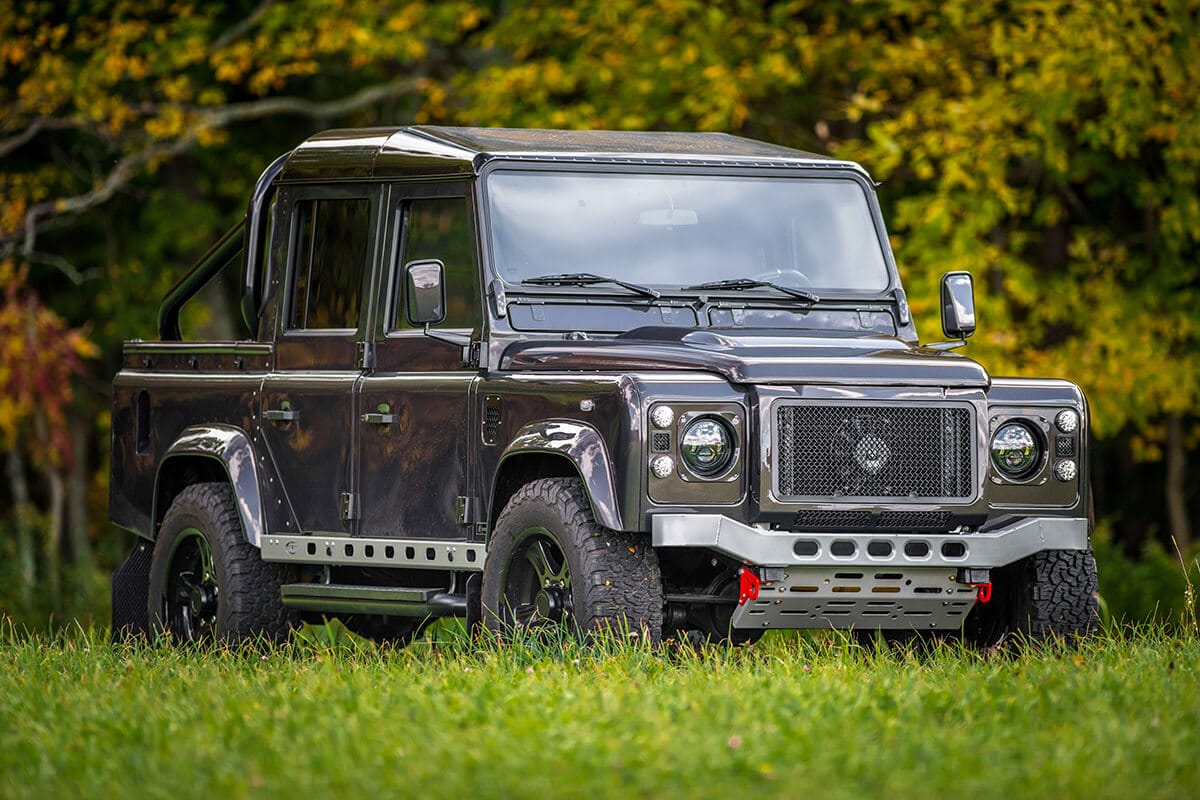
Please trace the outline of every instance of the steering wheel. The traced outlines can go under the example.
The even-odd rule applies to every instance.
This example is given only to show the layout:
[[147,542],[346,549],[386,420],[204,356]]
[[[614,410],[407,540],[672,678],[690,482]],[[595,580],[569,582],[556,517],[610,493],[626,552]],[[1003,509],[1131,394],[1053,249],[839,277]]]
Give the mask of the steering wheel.
[[798,282],[798,285],[802,287],[809,287],[813,286],[812,280],[803,272],[793,268],[787,269],[777,269],[753,275],[752,278],[756,280],[768,281],[781,284],[787,286],[797,286],[795,283],[780,280],[785,277],[791,278]]

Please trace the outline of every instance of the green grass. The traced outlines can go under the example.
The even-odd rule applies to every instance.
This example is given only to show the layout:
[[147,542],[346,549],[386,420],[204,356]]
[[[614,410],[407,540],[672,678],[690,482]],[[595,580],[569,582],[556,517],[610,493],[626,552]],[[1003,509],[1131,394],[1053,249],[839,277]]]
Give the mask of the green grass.
[[655,651],[635,643],[545,649],[536,642],[471,647],[429,638],[399,652],[354,644],[325,646],[323,628],[285,648],[193,651],[137,643],[110,647],[102,635],[79,632],[51,638],[16,635],[10,625],[0,633],[0,795],[8,797],[537,797],[776,797],[1165,798],[1194,796],[1200,784],[1200,640],[1154,631],[1108,634],[1079,648],[987,658],[947,647],[923,656],[858,648],[837,637],[776,637],[751,648]]

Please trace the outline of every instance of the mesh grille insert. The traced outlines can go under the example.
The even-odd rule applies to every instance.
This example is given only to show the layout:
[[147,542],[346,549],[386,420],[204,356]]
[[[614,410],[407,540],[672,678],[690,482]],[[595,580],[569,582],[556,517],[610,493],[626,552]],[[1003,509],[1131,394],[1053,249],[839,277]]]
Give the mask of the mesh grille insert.
[[777,446],[775,464],[779,495],[788,498],[890,498],[907,499],[948,498],[963,499],[971,497],[972,455],[971,412],[965,407],[856,405],[780,405],[776,411]]
[[671,434],[668,432],[654,432],[651,436],[651,448],[653,452],[669,452],[671,449]]
[[792,522],[792,530],[899,530],[903,531],[922,530],[946,530],[950,528],[951,516],[947,511],[924,511],[908,512],[886,511],[880,512],[858,511],[805,510],[797,512]]

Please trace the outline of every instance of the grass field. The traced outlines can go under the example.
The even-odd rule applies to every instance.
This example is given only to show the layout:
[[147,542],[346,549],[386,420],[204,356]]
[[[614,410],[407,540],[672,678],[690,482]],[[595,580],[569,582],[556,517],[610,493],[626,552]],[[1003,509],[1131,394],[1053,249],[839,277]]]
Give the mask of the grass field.
[[533,644],[473,647],[428,639],[400,651],[298,641],[284,648],[199,652],[140,644],[110,646],[100,632],[41,638],[14,634],[10,626],[0,637],[0,795],[7,797],[371,797],[670,797],[1175,798],[1200,796],[1200,640],[1153,632],[1107,635],[1077,649],[987,658],[947,647],[925,655],[866,650],[837,637],[767,639],[752,648],[654,651],[636,644],[539,649]]

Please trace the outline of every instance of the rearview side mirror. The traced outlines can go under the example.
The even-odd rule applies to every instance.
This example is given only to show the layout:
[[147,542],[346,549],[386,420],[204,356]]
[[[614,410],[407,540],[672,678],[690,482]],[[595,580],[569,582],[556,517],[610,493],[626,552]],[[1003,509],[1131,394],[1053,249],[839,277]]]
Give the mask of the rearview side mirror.
[[968,272],[958,271],[943,274],[941,285],[941,314],[943,331],[946,336],[965,340],[975,332],[976,324],[972,277]]
[[446,315],[446,304],[444,278],[444,265],[439,259],[411,261],[404,268],[406,279],[406,315],[409,323],[415,326],[435,325],[443,321]]

